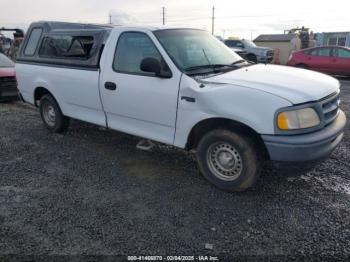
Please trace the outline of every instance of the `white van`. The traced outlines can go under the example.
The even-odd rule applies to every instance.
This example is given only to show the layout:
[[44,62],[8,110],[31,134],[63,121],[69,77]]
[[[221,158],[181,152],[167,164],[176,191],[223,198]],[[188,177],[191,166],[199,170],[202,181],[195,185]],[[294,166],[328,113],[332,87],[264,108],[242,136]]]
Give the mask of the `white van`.
[[39,107],[43,122],[51,132],[61,132],[67,129],[70,117],[188,150],[196,150],[199,167],[202,174],[218,188],[229,191],[242,191],[253,185],[259,174],[263,163],[267,160],[280,163],[302,163],[319,160],[329,156],[342,139],[346,118],[339,108],[339,81],[326,75],[306,70],[274,65],[253,64],[244,60],[206,31],[194,29],[162,29],[150,27],[119,27],[53,22],[38,22],[31,25],[19,53],[16,66],[19,90],[24,101]]

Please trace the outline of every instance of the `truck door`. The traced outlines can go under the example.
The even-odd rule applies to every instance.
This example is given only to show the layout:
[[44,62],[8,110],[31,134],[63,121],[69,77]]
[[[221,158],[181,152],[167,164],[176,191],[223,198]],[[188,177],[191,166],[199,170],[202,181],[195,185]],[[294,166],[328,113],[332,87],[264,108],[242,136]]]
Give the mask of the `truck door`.
[[[104,52],[102,72],[100,83],[100,88],[102,101],[107,118],[108,126],[112,129],[170,144],[174,141],[177,107],[179,84],[181,77],[181,73],[170,60],[153,34],[145,32],[128,31],[123,33],[115,32],[108,41]],[[141,61],[145,58],[155,58],[162,63],[162,70],[168,70],[172,77],[168,78],[157,77],[154,73],[149,73],[145,72],[140,69]]]

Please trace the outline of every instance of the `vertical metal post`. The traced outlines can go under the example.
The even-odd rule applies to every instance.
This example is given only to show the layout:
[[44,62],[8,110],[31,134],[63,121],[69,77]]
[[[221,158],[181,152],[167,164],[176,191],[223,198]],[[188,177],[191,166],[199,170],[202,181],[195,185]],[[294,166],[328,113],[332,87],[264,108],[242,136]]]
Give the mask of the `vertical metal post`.
[[212,12],[212,35],[214,35],[214,25],[215,21],[214,23],[215,17],[215,8],[213,5]]
[[165,7],[162,7],[162,22],[164,26],[165,24]]

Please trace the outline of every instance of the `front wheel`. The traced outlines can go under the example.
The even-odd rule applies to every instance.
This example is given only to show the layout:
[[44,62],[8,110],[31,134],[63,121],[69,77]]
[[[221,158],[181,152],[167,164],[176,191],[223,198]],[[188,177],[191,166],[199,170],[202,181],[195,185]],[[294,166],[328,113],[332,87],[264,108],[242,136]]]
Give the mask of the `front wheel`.
[[243,135],[227,130],[220,129],[218,130],[214,130],[206,134],[200,141],[197,150],[197,157],[199,168],[201,172],[207,180],[220,189],[233,192],[234,191],[238,192],[243,191],[252,186],[257,179],[259,172],[260,162],[256,148],[252,140]]
[[59,106],[54,98],[50,95],[44,95],[40,100],[40,112],[42,120],[45,125],[48,129],[49,131],[57,133],[60,133],[64,131],[68,128],[69,124],[69,118],[63,115]]

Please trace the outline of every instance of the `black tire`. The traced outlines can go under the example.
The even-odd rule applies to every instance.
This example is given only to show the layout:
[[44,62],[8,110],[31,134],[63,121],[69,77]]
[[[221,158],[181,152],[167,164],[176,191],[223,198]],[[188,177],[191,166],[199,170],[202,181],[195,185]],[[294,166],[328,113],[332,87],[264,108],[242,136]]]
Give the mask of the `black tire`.
[[256,55],[252,54],[248,54],[247,56],[247,60],[254,63],[257,63],[257,59]]
[[[209,132],[203,136],[198,145],[197,150],[197,159],[200,171],[205,178],[219,189],[231,192],[240,192],[245,190],[254,185],[259,175],[262,161],[258,156],[258,152],[252,140],[242,134],[223,129],[218,129]],[[231,162],[232,163],[223,163],[226,161]],[[226,164],[226,171],[223,169]],[[233,167],[230,166],[233,162]]]
[[69,125],[69,118],[63,115],[61,110],[59,106],[56,101],[51,95],[48,94],[43,96],[40,100],[40,112],[42,120],[47,129],[51,132],[56,133],[61,133],[65,131],[68,127]]

